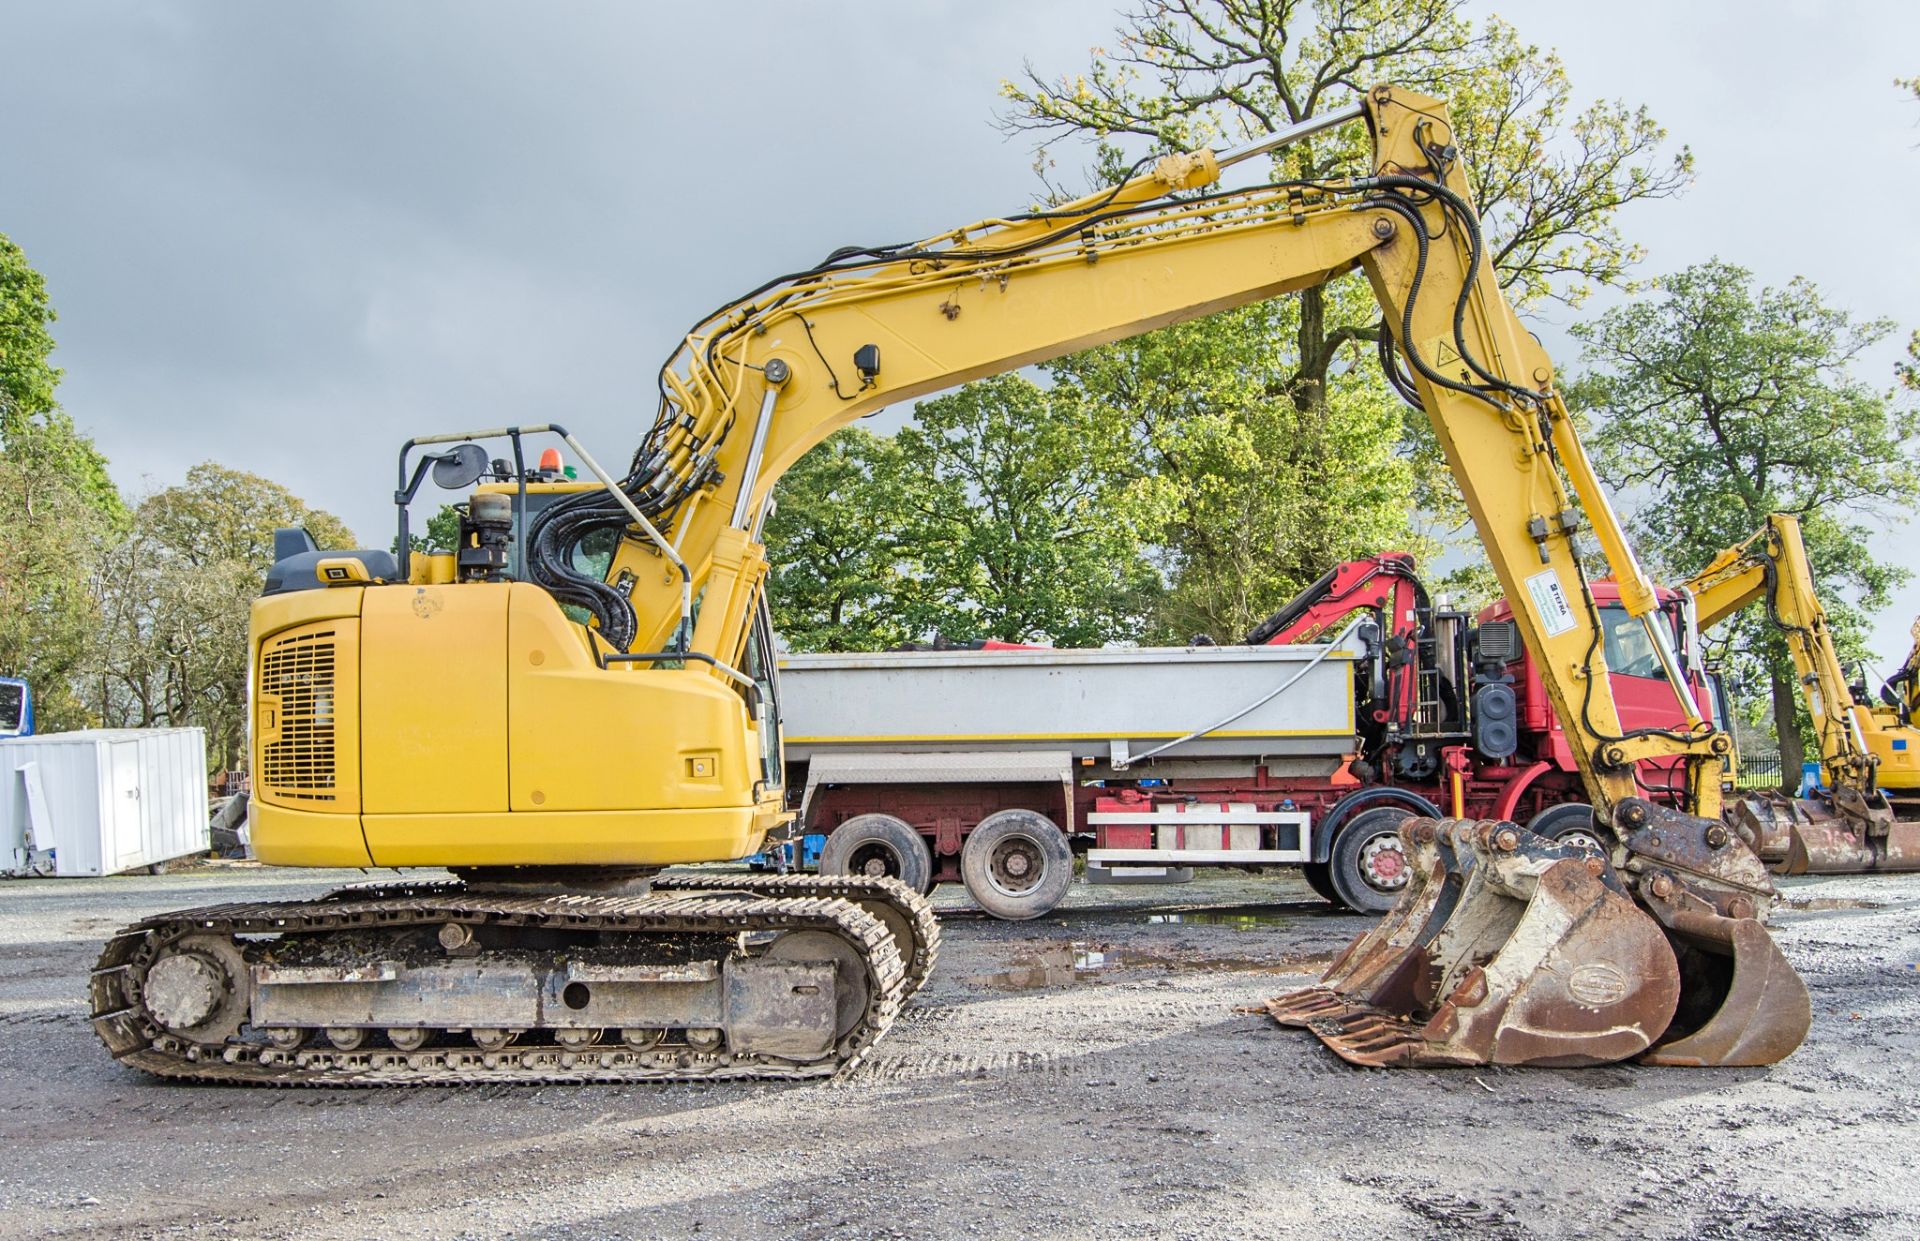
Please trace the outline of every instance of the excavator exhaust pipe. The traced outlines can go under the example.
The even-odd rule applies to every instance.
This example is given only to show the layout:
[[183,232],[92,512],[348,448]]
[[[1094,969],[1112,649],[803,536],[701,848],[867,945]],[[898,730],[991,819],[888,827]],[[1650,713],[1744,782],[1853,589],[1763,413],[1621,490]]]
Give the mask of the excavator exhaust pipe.
[[1509,822],[1408,818],[1399,831],[1414,871],[1396,906],[1337,958],[1317,985],[1272,1000],[1268,1009],[1280,1024],[1307,1028],[1349,1063],[1366,1067],[1437,1067],[1483,1065],[1584,1066],[1640,1057],[1661,1064],[1766,1064],[1784,1057],[1798,1045],[1811,1019],[1806,990],[1753,914],[1757,898],[1772,896],[1762,865],[1723,827],[1628,798],[1616,813],[1615,830],[1625,844],[1625,870],[1580,845],[1553,843]]

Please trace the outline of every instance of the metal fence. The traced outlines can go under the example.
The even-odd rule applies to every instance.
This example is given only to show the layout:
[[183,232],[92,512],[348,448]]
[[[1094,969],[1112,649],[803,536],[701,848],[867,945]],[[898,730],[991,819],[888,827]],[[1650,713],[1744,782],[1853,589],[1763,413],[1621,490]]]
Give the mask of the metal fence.
[[1747,789],[1779,788],[1782,782],[1782,763],[1779,753],[1743,753],[1739,757],[1736,781],[1736,787]]

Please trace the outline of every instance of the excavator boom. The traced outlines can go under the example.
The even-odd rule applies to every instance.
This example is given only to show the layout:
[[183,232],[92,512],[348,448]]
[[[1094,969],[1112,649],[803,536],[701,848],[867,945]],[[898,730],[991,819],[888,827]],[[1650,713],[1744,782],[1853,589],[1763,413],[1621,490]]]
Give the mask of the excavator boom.
[[[845,248],[725,305],[697,325],[661,371],[659,412],[625,472],[576,483],[515,470],[473,492],[454,553],[386,558],[295,549],[255,608],[255,847],[264,860],[295,865],[449,866],[467,880],[459,891],[408,887],[264,909],[197,911],[146,921],[114,938],[94,978],[95,1026],[115,1054],[162,1074],[245,1081],[633,1078],[822,1074],[855,1062],[924,973],[935,943],[923,900],[895,884],[685,883],[638,896],[662,866],[751,853],[786,815],[760,531],[778,477],[825,436],[884,405],[1360,271],[1382,308],[1381,349],[1392,382],[1429,417],[1614,844],[1606,856],[1538,841],[1513,825],[1414,821],[1400,829],[1425,879],[1317,990],[1274,1006],[1362,1064],[1587,1063],[1625,1058],[1665,1041],[1673,1060],[1742,1063],[1785,1054],[1806,1029],[1805,993],[1760,924],[1773,892],[1758,858],[1719,824],[1718,763],[1727,741],[1697,715],[1645,576],[1586,457],[1544,352],[1501,295],[1442,101],[1382,86],[1354,106],[1237,151],[1145,160],[1125,182],[1070,203],[953,229],[911,245]],[[1612,696],[1580,538],[1591,538],[1660,657],[1687,728],[1623,731]],[[1374,150],[1367,176],[1221,187],[1221,173],[1329,125],[1366,124]],[[472,483],[487,454],[446,436],[410,442],[401,458],[401,511],[425,468]],[[1686,813],[1635,798],[1634,764],[1653,757],[1686,766]],[[1733,967],[1690,968],[1693,954]]]
[[1744,542],[1721,552],[1687,583],[1701,628],[1710,628],[1755,600],[1764,600],[1768,621],[1784,637],[1807,708],[1827,786],[1810,798],[1790,797],[1779,791],[1749,793],[1728,807],[1728,818],[1765,861],[1787,874],[1920,869],[1920,730],[1898,712],[1858,701],[1846,677],[1796,517],[1774,513],[1760,530]]

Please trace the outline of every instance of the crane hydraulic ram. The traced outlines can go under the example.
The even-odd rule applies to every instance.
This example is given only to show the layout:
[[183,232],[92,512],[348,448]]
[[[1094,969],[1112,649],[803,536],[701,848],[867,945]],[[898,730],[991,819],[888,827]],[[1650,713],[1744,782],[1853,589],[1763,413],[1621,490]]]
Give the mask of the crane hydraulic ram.
[[[262,859],[288,865],[449,866],[461,884],[344,893],[322,901],[190,911],[130,926],[109,944],[93,979],[94,1025],[115,1055],[162,1075],[295,1083],[815,1074],[850,1064],[879,1036],[932,953],[923,901],[896,885],[757,889],[731,879],[642,890],[660,867],[748,854],[785,815],[760,530],[776,479],[822,437],[883,405],[1362,270],[1384,310],[1383,359],[1404,393],[1426,410],[1575,745],[1582,774],[1616,834],[1608,858],[1534,839],[1509,824],[1411,823],[1402,833],[1424,868],[1421,890],[1387,917],[1408,934],[1361,954],[1387,985],[1334,976],[1294,1011],[1341,1053],[1370,1063],[1593,1062],[1636,1054],[1671,1032],[1676,1007],[1711,1014],[1700,1033],[1746,1024],[1779,1056],[1804,1032],[1806,1008],[1748,1003],[1761,973],[1784,995],[1799,985],[1760,923],[1774,895],[1759,859],[1718,824],[1720,736],[1692,714],[1687,729],[1629,735],[1619,727],[1574,538],[1583,511],[1634,615],[1644,618],[1691,713],[1654,599],[1579,445],[1542,350],[1520,326],[1490,270],[1442,102],[1382,87],[1354,107],[1224,155],[1196,151],[1144,162],[1123,183],[1061,206],[954,229],[920,243],[845,249],[729,303],[698,324],[660,372],[660,411],[623,477],[529,483],[523,470],[474,492],[455,556],[299,553],[280,563],[254,613],[254,842]],[[1221,170],[1327,127],[1360,120],[1374,141],[1368,176],[1221,188]],[[1691,815],[1634,798],[1633,763],[1652,754],[1691,764]],[[464,445],[433,453],[449,481],[469,476]]]

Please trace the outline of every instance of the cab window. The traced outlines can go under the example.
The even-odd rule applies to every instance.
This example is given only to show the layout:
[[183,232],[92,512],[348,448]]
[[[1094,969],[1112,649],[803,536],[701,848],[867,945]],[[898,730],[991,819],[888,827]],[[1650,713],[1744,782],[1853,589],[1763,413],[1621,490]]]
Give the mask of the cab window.
[[1604,657],[1609,670],[1612,674],[1658,679],[1664,675],[1658,656],[1642,622],[1629,614],[1622,605],[1602,605],[1600,611],[1604,637]]

